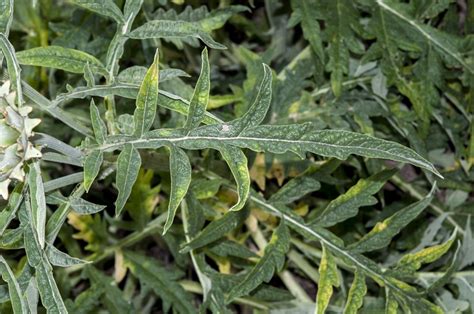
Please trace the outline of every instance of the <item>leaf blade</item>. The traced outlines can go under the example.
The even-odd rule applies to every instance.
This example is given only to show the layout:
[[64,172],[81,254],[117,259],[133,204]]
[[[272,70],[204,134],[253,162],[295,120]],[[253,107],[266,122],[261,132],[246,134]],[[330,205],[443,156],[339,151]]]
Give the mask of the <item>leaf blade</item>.
[[126,145],[124,149],[120,154],[117,161],[117,169],[116,182],[118,191],[118,195],[117,199],[115,203],[116,212],[116,216],[120,215],[131,192],[133,185],[136,181],[141,164],[141,158],[139,153],[136,148],[132,145]]

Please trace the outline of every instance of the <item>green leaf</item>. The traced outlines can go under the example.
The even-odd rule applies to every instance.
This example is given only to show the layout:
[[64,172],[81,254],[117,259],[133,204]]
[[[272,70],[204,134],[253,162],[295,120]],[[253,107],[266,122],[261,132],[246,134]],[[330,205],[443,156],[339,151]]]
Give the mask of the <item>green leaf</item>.
[[110,277],[104,274],[100,271],[93,267],[89,265],[85,269],[85,273],[91,282],[92,286],[97,286],[98,290],[97,294],[102,295],[101,291],[104,292],[104,298],[103,302],[107,308],[110,313],[124,314],[128,314],[133,313],[133,308],[129,301],[126,300],[121,290],[117,286],[116,282]]
[[41,172],[39,162],[38,160],[30,165],[28,176],[29,197],[30,197],[32,216],[32,224],[36,232],[40,247],[44,249],[45,243],[45,237],[46,215],[46,206],[45,193],[43,183],[41,176]]
[[141,136],[151,128],[155,119],[158,98],[159,70],[158,66],[159,64],[159,55],[158,50],[155,53],[154,61],[148,70],[142,83],[139,90],[136,102],[136,108],[134,114],[134,120],[135,124],[134,135]]
[[319,278],[317,295],[316,302],[316,313],[321,314],[325,313],[331,297],[333,293],[333,286],[338,288],[340,284],[338,275],[337,268],[334,258],[328,250],[324,244],[323,246],[323,252],[319,268],[320,278]]
[[[14,6],[13,8],[14,1],[12,0],[0,0],[0,33],[3,33],[7,38],[8,36],[13,17],[13,12]],[[1,66],[1,62],[0,60],[0,64]]]
[[105,205],[101,205],[90,202],[79,197],[71,197],[69,200],[70,205],[73,210],[77,213],[83,215],[88,215],[92,214],[97,213],[105,209],[106,207]]
[[169,200],[167,220],[164,227],[164,234],[168,231],[172,224],[178,207],[185,196],[188,190],[191,180],[191,165],[185,152],[181,149],[174,146],[169,146],[170,150],[170,165],[171,187],[170,200]]
[[84,170],[84,187],[86,191],[90,191],[89,190],[91,186],[98,174],[100,170],[103,160],[103,152],[95,150],[86,155],[83,166]]
[[425,198],[400,210],[390,217],[381,222],[377,223],[371,231],[365,235],[357,242],[348,247],[353,251],[360,253],[371,251],[383,248],[389,245],[391,240],[395,236],[406,226],[418,216],[432,201],[436,187],[436,182],[430,192]]
[[45,47],[39,47],[17,52],[16,56],[20,64],[53,68],[62,70],[73,73],[84,73],[84,68],[88,63],[91,70],[102,74],[106,73],[104,66],[98,59],[82,51],[56,46],[49,46]]
[[141,164],[141,158],[139,153],[136,148],[132,145],[126,145],[122,152],[120,154],[117,161],[117,166],[116,183],[118,191],[118,195],[117,199],[115,203],[116,212],[116,216],[120,215],[131,192],[133,185],[136,181]]
[[417,270],[424,264],[433,262],[437,260],[445,254],[450,248],[454,242],[456,238],[457,231],[455,230],[449,239],[444,243],[426,248],[418,252],[407,254],[402,257],[397,264],[395,268],[394,272],[398,274],[413,274]]
[[249,110],[241,117],[230,122],[227,126],[228,130],[226,132],[230,135],[237,135],[248,129],[259,126],[264,120],[271,104],[272,90],[272,73],[270,67],[263,63],[263,76],[261,81],[254,90],[254,97],[253,102]]
[[15,217],[17,212],[20,207],[23,200],[23,194],[24,184],[17,184],[12,192],[9,197],[7,206],[0,212],[0,238],[3,234],[10,223]]
[[354,279],[350,288],[346,304],[344,310],[344,314],[357,314],[359,309],[362,305],[364,300],[364,296],[365,296],[367,292],[367,288],[365,280],[365,277],[362,272],[358,269],[356,269]]
[[349,72],[349,60],[350,52],[361,54],[364,52],[364,46],[355,35],[353,29],[360,28],[359,24],[360,17],[353,3],[339,0],[332,1],[326,0],[321,3],[322,7],[333,14],[324,15],[326,29],[325,30],[329,40],[329,47],[328,49],[329,61],[325,67],[331,72],[331,87],[333,92],[336,97],[340,96],[342,92],[342,84],[344,76]]
[[291,3],[293,10],[290,22],[290,26],[294,26],[295,24],[300,23],[303,31],[304,37],[309,41],[310,45],[316,56],[320,59],[321,63],[323,63],[325,58],[322,44],[322,40],[320,26],[317,17],[321,17],[314,2],[302,0],[292,0]]
[[114,19],[117,23],[121,24],[125,22],[124,16],[113,0],[72,0],[72,4],[73,3],[86,9],[101,15]]
[[12,305],[13,311],[16,314],[24,313],[28,313],[28,308],[17,280],[15,276],[7,262],[2,255],[0,257],[0,272],[4,281],[7,282],[8,286],[10,301]]
[[24,233],[25,249],[29,265],[35,269],[35,276],[42,303],[48,312],[55,313],[67,313],[67,311],[53,276],[53,270],[38,240],[38,238],[31,220],[31,209],[28,209],[20,214],[20,220],[22,224],[27,225],[24,229]]
[[87,314],[98,308],[99,304],[99,299],[104,293],[105,289],[103,285],[96,284],[92,284],[90,288],[80,293],[76,298],[73,304],[69,303],[67,305],[68,310],[70,313],[81,314]]
[[230,211],[225,214],[222,218],[215,220],[210,223],[202,230],[189,242],[184,245],[180,253],[186,253],[191,250],[195,250],[199,248],[203,247],[219,239],[242,223],[248,217],[249,211],[244,209],[240,211]]
[[372,196],[378,192],[385,184],[388,179],[397,171],[395,170],[385,170],[369,177],[366,179],[361,179],[345,193],[339,196],[328,204],[328,205],[318,217],[316,217],[313,223],[324,227],[329,227],[356,215],[357,215],[359,207],[373,205],[377,203],[377,199]]
[[284,265],[286,253],[289,249],[290,245],[290,233],[283,219],[273,233],[270,241],[266,247],[265,246],[264,254],[258,262],[245,276],[238,284],[231,289],[226,299],[228,303],[238,297],[247,294],[252,291],[264,282],[269,282],[275,272],[281,271]]
[[96,141],[100,144],[102,144],[106,141],[107,131],[106,126],[103,120],[101,119],[99,110],[98,109],[93,100],[91,100],[90,108],[90,112],[91,120],[92,125]]
[[90,262],[76,258],[70,256],[70,255],[59,250],[52,245],[48,243],[45,252],[47,256],[50,263],[55,266],[64,267],[68,267],[76,265],[86,264]]
[[23,97],[21,77],[20,75],[21,69],[18,63],[18,61],[15,55],[15,50],[12,44],[8,40],[4,34],[0,32],[0,49],[6,59],[8,74],[9,79],[12,83],[13,87],[17,94],[17,101],[19,108],[23,103]]
[[443,54],[455,61],[462,66],[472,74],[474,74],[474,68],[464,60],[461,54],[456,46],[453,42],[454,36],[448,36],[440,31],[428,25],[419,23],[402,12],[398,11],[396,5],[392,5],[383,0],[376,0],[377,5],[383,10],[393,16],[398,23],[401,23],[410,28],[414,34],[416,34],[428,42]]
[[205,116],[207,106],[209,101],[210,85],[210,69],[208,57],[208,53],[207,48],[204,48],[201,55],[202,61],[201,72],[199,77],[189,106],[189,110],[186,122],[184,128],[188,130],[198,127],[201,123]]
[[220,44],[214,40],[208,32],[197,22],[176,21],[170,20],[154,20],[148,22],[132,31],[128,35],[128,37],[135,39],[166,38],[166,39],[179,38],[198,38],[211,48],[216,49],[227,49],[224,45]]
[[150,131],[142,139],[132,138],[110,138],[109,142],[103,145],[101,149],[112,150],[127,144],[132,144],[139,148],[154,148],[162,146],[166,143],[173,143],[178,146],[187,149],[193,149],[218,148],[225,144],[242,148],[247,148],[257,152],[268,152],[280,154],[290,151],[301,156],[306,152],[310,152],[327,157],[333,157],[343,160],[352,154],[373,158],[386,159],[413,164],[441,176],[431,163],[412,150],[397,143],[375,138],[371,136],[343,130],[317,130],[312,123],[292,125],[265,125],[247,129],[236,136],[228,136],[232,128],[227,124],[218,124],[200,127],[192,131],[186,136],[182,136],[182,131],[158,130]]
[[237,184],[237,189],[238,199],[237,203],[233,205],[230,209],[230,211],[236,211],[240,210],[244,207],[249,195],[250,189],[250,176],[247,163],[247,159],[244,153],[240,149],[230,146],[223,145],[219,149],[219,151],[229,167]]
[[127,251],[124,252],[125,260],[127,266],[136,278],[138,278],[142,284],[145,284],[152,288],[154,292],[162,298],[164,311],[168,312],[170,305],[179,313],[195,313],[196,310],[190,301],[192,298],[176,281],[181,275],[159,265],[157,260],[138,254]]

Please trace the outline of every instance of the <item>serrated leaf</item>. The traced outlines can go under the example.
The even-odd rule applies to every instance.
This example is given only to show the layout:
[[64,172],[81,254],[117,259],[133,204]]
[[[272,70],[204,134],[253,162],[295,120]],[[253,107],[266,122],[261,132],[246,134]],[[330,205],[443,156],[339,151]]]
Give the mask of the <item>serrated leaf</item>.
[[360,253],[366,252],[383,248],[389,245],[392,238],[400,232],[402,228],[406,226],[418,216],[431,202],[434,196],[434,192],[436,188],[436,182],[430,192],[425,198],[406,207],[398,211],[393,215],[382,222],[377,223],[374,228],[357,242],[350,246],[349,247],[352,251]]
[[171,190],[169,203],[167,220],[164,227],[164,234],[168,231],[172,224],[178,207],[185,196],[188,190],[191,180],[191,165],[188,157],[182,149],[174,146],[170,146],[170,166],[171,186]]
[[165,269],[158,264],[157,260],[138,254],[126,251],[124,253],[126,265],[140,282],[149,286],[153,289],[154,292],[162,298],[165,312],[167,312],[171,305],[178,313],[195,313],[194,305],[190,302],[192,298],[176,281],[179,274],[175,274],[169,269]]
[[15,276],[7,262],[1,255],[0,257],[0,272],[4,281],[8,284],[8,288],[10,300],[13,310],[14,314],[28,313],[28,308],[17,280]]
[[215,241],[219,239],[242,223],[248,217],[249,211],[244,209],[240,211],[229,211],[221,218],[213,221],[209,224],[203,229],[189,242],[184,245],[180,253],[186,253],[191,250],[195,250]]
[[101,144],[105,142],[107,134],[107,131],[106,126],[103,120],[101,119],[99,110],[98,109],[93,100],[91,100],[90,109],[90,111],[91,121],[94,133],[95,138],[98,143]]
[[36,232],[40,247],[44,249],[45,241],[46,212],[46,206],[45,193],[43,183],[41,176],[41,172],[38,160],[30,165],[28,176],[29,197],[30,197],[32,216],[32,224]]
[[96,13],[113,19],[120,24],[125,22],[125,19],[122,13],[113,0],[70,0],[75,4],[86,9]]
[[23,65],[28,65],[53,68],[62,70],[73,73],[84,73],[84,68],[87,63],[92,70],[103,74],[106,73],[104,66],[98,59],[82,51],[58,46],[49,46],[45,47],[39,47],[17,52],[16,55],[19,63]]
[[199,23],[182,21],[164,20],[154,20],[148,22],[132,31],[127,36],[134,39],[167,38],[200,38],[208,47],[215,49],[227,49],[224,45],[217,43]]
[[284,265],[286,252],[289,250],[290,244],[290,236],[289,231],[283,219],[273,233],[270,241],[265,248],[263,256],[258,262],[245,276],[238,284],[231,289],[226,299],[229,302],[240,296],[245,295],[252,291],[264,282],[269,282],[275,272],[281,271]]
[[450,248],[454,242],[456,238],[457,231],[455,230],[449,239],[444,243],[426,248],[418,252],[414,253],[410,253],[405,255],[400,259],[395,268],[394,272],[402,274],[412,274],[422,266],[422,264],[429,263],[437,260],[445,254]]
[[207,106],[209,101],[210,83],[210,68],[209,64],[207,48],[204,48],[201,55],[202,60],[201,71],[200,75],[196,84],[192,98],[190,103],[189,110],[186,122],[184,128],[190,130],[199,126],[204,118]]
[[47,256],[50,263],[55,266],[63,267],[67,267],[89,263],[88,261],[82,260],[78,258],[72,257],[70,255],[59,250],[51,244],[47,244],[45,252]]
[[219,151],[229,167],[237,184],[237,189],[238,199],[237,203],[233,205],[230,209],[230,211],[236,211],[240,210],[244,207],[250,191],[250,175],[247,163],[247,159],[244,153],[240,149],[230,146],[226,146],[224,145],[219,148]]
[[365,280],[365,276],[363,274],[360,270],[356,269],[353,282],[352,283],[344,310],[344,314],[357,314],[359,309],[362,305],[364,300],[364,296],[365,296],[367,292],[367,288]]
[[131,192],[133,185],[136,181],[141,164],[141,158],[139,153],[136,148],[132,145],[126,145],[122,152],[120,154],[117,161],[117,166],[116,183],[118,191],[118,195],[117,199],[115,203],[116,212],[116,216],[120,215]]
[[340,284],[338,275],[337,268],[334,258],[328,250],[324,244],[323,247],[323,252],[319,268],[320,278],[319,278],[317,295],[316,302],[316,313],[320,314],[324,314],[329,304],[330,299],[333,293],[333,287],[338,287]]
[[356,215],[357,215],[359,207],[373,205],[377,203],[377,199],[372,196],[378,192],[385,184],[385,183],[397,170],[385,170],[374,175],[366,179],[361,179],[345,193],[341,195],[329,203],[327,207],[323,211],[313,222],[314,224],[325,227],[328,227],[345,220]]
[[86,191],[90,191],[89,190],[91,186],[98,174],[100,170],[103,160],[103,151],[93,151],[85,156],[83,168],[84,170],[84,187]]
[[134,114],[134,120],[135,124],[134,135],[141,136],[151,128],[155,119],[158,98],[159,72],[159,55],[158,50],[155,53],[154,61],[148,70],[138,92],[136,103],[136,108]]

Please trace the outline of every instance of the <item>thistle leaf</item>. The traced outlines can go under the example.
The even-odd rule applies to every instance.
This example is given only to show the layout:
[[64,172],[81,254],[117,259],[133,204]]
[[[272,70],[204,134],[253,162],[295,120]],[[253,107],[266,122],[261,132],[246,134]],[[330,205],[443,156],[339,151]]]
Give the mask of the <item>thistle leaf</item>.
[[90,152],[85,158],[83,167],[84,169],[84,187],[86,191],[90,191],[89,190],[91,186],[98,174],[100,170],[103,160],[103,152],[98,150]]
[[229,302],[240,296],[245,295],[252,291],[264,282],[269,282],[275,272],[281,271],[283,267],[286,253],[289,249],[290,245],[290,236],[289,231],[283,219],[273,233],[270,241],[264,251],[263,255],[256,265],[252,268],[238,284],[232,288],[227,296],[227,302]]
[[434,184],[429,194],[423,199],[400,210],[390,217],[381,222],[377,223],[373,229],[362,237],[359,241],[348,247],[355,252],[361,253],[375,250],[383,248],[389,245],[391,240],[395,236],[406,226],[418,216],[432,201],[436,187],[436,184]]
[[132,31],[127,36],[134,39],[164,38],[169,39],[176,38],[180,39],[189,38],[198,38],[211,48],[216,49],[227,49],[224,45],[220,44],[214,40],[211,36],[199,23],[182,21],[162,20],[154,20],[148,22]]
[[36,232],[38,241],[41,248],[44,248],[45,244],[45,237],[46,215],[46,206],[45,193],[43,183],[41,176],[41,171],[38,161],[31,164],[30,169],[28,175],[28,182],[31,211],[32,224]]
[[14,314],[28,313],[28,308],[17,280],[15,276],[7,262],[1,255],[0,257],[0,272],[4,281],[7,282],[8,286],[9,295],[13,310]]
[[120,215],[131,192],[133,185],[136,181],[141,164],[141,158],[139,153],[136,148],[131,145],[127,145],[124,149],[120,154],[117,161],[117,166],[116,183],[118,191],[118,195],[117,199],[115,203],[116,213],[117,216]]
[[124,253],[126,264],[135,277],[145,284],[152,288],[155,293],[161,297],[164,305],[163,307],[166,313],[171,305],[178,313],[195,313],[194,306],[189,301],[191,297],[176,281],[181,275],[159,265],[157,261],[139,254],[129,252]]
[[313,222],[314,224],[325,227],[328,227],[338,223],[356,215],[357,215],[359,207],[373,205],[377,203],[377,199],[372,196],[378,192],[385,184],[388,179],[397,171],[395,170],[385,170],[374,175],[366,179],[361,179],[345,193],[341,195],[329,203],[327,207],[323,211]]
[[[14,6],[13,8],[14,1],[12,0],[0,0],[0,33],[3,33],[7,38],[8,36],[13,17],[13,12]],[[0,63],[1,65],[1,60]]]
[[185,196],[188,190],[191,180],[191,166],[188,158],[185,152],[181,149],[174,146],[170,146],[170,164],[171,186],[171,190],[169,203],[167,220],[163,230],[164,235],[168,231],[172,224],[178,207]]
[[230,211],[236,211],[240,210],[244,207],[250,191],[250,176],[247,163],[247,159],[244,153],[240,149],[230,146],[226,146],[224,145],[219,148],[219,151],[229,167],[232,173],[237,184],[238,201],[230,209]]
[[113,0],[72,0],[72,3],[98,14],[114,19],[117,23],[121,24],[125,22],[125,19],[122,13]]
[[186,253],[191,250],[195,250],[215,241],[219,239],[242,223],[248,217],[249,211],[244,209],[239,211],[231,211],[227,212],[224,216],[219,219],[213,221],[209,224],[196,235],[192,240],[185,244],[181,250],[181,253]]
[[64,304],[60,293],[53,276],[53,270],[39,242],[38,237],[35,231],[35,228],[31,222],[31,213],[28,208],[26,211],[20,212],[20,220],[23,225],[25,225],[24,232],[24,244],[29,265],[35,269],[35,274],[38,290],[40,294],[42,303],[48,312],[57,313],[67,313],[67,310]]
[[135,121],[134,135],[140,137],[151,128],[155,119],[158,97],[159,71],[158,67],[159,63],[159,55],[158,50],[155,53],[154,61],[148,70],[142,83],[139,90],[136,102],[136,108],[134,114],[134,123]]
[[455,230],[449,239],[444,243],[426,248],[418,252],[404,255],[399,261],[396,266],[394,272],[398,274],[412,274],[422,266],[422,264],[429,263],[437,260],[445,254],[450,248],[454,242],[456,238],[457,231]]
[[68,254],[61,251],[54,247],[53,245],[47,244],[47,246],[45,252],[47,256],[50,263],[55,266],[64,267],[68,267],[76,265],[86,264],[90,262],[73,257],[72,257]]
[[208,53],[207,48],[204,48],[201,55],[202,61],[201,72],[199,77],[189,106],[189,110],[185,126],[184,128],[188,130],[198,127],[201,123],[205,116],[207,106],[209,101],[210,83],[210,69],[208,57]]
[[357,314],[359,308],[362,306],[365,294],[367,293],[367,288],[365,280],[365,276],[363,274],[360,270],[356,269],[353,282],[352,283],[344,310],[344,314]]
[[323,253],[320,264],[319,269],[320,276],[318,284],[318,288],[316,302],[316,313],[321,314],[325,313],[327,306],[329,305],[330,299],[333,293],[333,287],[339,287],[340,284],[335,261],[333,256],[328,250],[324,244],[323,246]]
[[62,70],[73,73],[77,73],[84,74],[84,68],[88,63],[91,70],[104,74],[106,73],[104,66],[98,59],[82,51],[56,46],[50,46],[46,47],[39,47],[17,52],[16,55],[19,63],[23,65],[28,65],[53,68]]
[[103,120],[101,119],[99,111],[93,100],[91,100],[90,108],[90,112],[91,120],[95,138],[97,142],[97,143],[102,144],[106,141],[107,131],[106,126]]

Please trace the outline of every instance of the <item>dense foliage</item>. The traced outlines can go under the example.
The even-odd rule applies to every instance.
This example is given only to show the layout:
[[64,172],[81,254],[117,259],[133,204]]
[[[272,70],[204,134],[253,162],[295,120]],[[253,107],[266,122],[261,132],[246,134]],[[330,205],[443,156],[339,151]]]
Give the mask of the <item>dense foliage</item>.
[[266,1],[198,0],[0,0],[0,275],[0,313],[206,313],[269,313],[472,313],[474,309],[474,241],[471,218],[474,211],[474,5],[461,0],[270,0]]

